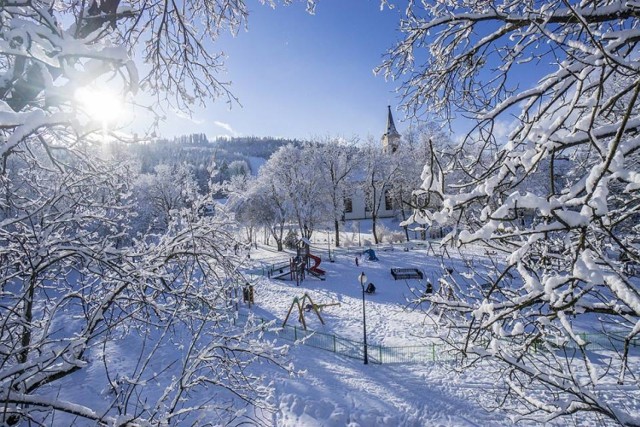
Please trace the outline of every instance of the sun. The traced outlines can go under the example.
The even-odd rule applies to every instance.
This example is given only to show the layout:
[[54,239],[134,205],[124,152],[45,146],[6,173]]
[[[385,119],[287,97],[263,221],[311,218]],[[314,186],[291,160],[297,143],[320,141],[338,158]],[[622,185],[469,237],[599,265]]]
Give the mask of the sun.
[[103,124],[104,125],[112,124],[118,120],[123,112],[124,108],[123,99],[113,92],[107,89],[99,89],[83,87],[76,90],[74,96],[81,110],[92,120]]

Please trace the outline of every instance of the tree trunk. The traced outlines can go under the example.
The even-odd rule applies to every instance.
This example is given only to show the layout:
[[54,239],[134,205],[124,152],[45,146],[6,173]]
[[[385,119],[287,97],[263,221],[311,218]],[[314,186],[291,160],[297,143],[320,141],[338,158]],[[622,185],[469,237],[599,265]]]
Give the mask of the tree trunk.
[[374,213],[374,210],[372,210],[372,231],[375,245],[379,243],[377,233],[377,214]]
[[284,250],[283,245],[283,236],[284,232],[283,230],[284,226],[283,225],[279,225],[275,227],[270,227],[269,230],[276,243],[277,249],[280,252]]
[[372,225],[372,230],[374,242],[375,244],[379,244],[377,233],[377,219],[379,210],[382,202],[378,198],[378,192],[373,179],[371,183],[372,191],[372,207],[371,211]]
[[[406,213],[404,207],[401,200],[401,213],[403,221],[406,221]],[[403,228],[405,233],[406,241],[409,242],[410,240],[409,232],[408,231],[408,227],[405,225]]]
[[335,219],[334,221],[335,237],[335,248],[340,247],[339,220]]
[[247,239],[247,240],[250,245],[253,241],[253,226],[248,226],[250,227],[245,227]]
[[34,273],[30,278],[25,300],[24,303],[24,328],[21,339],[21,345],[22,349],[20,352],[18,357],[19,363],[26,363],[28,357],[31,340],[31,333],[33,314],[33,301],[36,283],[36,277]]

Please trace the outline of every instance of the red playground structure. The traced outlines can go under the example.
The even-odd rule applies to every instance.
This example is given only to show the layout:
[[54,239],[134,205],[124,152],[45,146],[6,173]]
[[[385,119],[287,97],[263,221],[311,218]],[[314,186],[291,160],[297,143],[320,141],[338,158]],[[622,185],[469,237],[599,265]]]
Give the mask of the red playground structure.
[[300,239],[297,244],[297,255],[291,258],[288,264],[274,267],[270,272],[270,277],[274,279],[291,280],[295,280],[297,284],[305,278],[305,272],[321,280],[325,280],[326,271],[318,267],[321,263],[321,258],[310,253],[310,246],[308,240],[304,239]]

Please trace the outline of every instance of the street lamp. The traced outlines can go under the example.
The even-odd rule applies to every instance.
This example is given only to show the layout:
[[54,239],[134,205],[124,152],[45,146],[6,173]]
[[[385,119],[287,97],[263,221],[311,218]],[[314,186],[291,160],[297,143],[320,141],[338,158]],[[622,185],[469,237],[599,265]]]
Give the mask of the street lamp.
[[367,276],[364,272],[360,272],[362,273],[358,276],[359,283],[361,284],[362,291],[363,313],[363,320],[364,342],[364,364],[368,364],[367,340],[366,327],[366,322],[365,299],[365,284],[367,280]]

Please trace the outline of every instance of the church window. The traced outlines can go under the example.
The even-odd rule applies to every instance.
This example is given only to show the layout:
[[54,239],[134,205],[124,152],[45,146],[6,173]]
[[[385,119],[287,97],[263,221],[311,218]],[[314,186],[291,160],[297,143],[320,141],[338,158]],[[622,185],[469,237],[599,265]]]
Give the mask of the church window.
[[349,213],[353,212],[353,206],[352,199],[349,197],[345,197],[344,200],[344,209],[345,213]]
[[392,198],[391,193],[389,190],[385,190],[385,210],[392,210],[393,208]]

